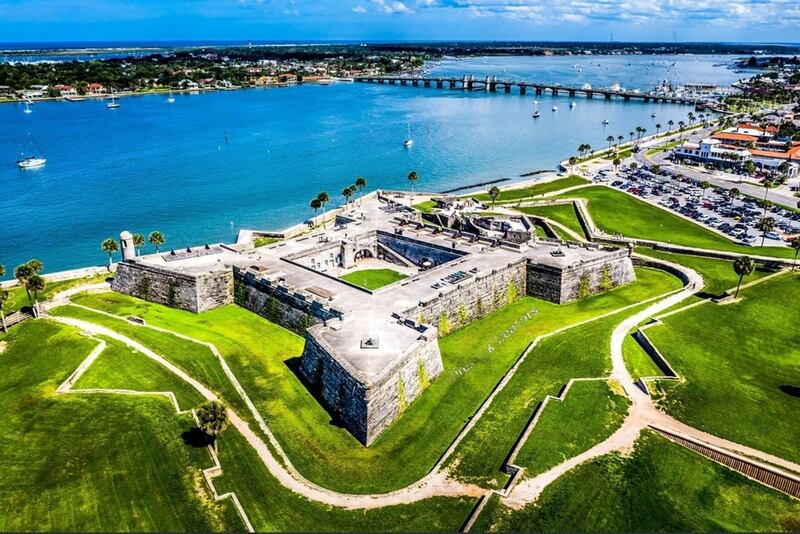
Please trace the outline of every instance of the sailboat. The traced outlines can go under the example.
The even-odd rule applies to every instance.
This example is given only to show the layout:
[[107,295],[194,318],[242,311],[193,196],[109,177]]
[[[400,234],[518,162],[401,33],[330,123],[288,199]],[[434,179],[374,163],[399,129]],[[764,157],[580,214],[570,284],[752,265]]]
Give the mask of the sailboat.
[[168,97],[165,101],[165,103],[170,104],[171,104],[175,102],[175,98],[173,96],[171,92],[170,92]]
[[408,135],[406,139],[403,144],[404,144],[404,147],[409,148],[413,146],[414,145],[414,141],[411,136],[410,125],[409,123],[408,126]]
[[42,156],[38,157],[34,154],[27,156],[25,156],[24,150],[21,154],[21,158],[16,162],[20,169],[28,169],[37,168],[43,166],[47,161],[41,149],[31,136],[31,141],[35,146],[38,150],[41,155]]
[[30,105],[28,101],[25,101],[25,108],[23,111],[24,113],[29,114],[32,112]]
[[540,118],[539,103],[538,101],[534,101],[535,110],[532,116],[534,118]]
[[109,103],[107,103],[107,108],[110,109],[115,109],[120,107],[120,105],[115,96],[111,95]]

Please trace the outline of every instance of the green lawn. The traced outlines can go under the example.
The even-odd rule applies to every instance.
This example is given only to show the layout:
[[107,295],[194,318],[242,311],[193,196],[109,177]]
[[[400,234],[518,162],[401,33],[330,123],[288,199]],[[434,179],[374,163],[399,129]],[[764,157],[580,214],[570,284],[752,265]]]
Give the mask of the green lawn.
[[516,464],[525,467],[525,476],[530,477],[542,473],[564,461],[585,451],[610,436],[622,423],[626,415],[629,403],[617,382],[597,381],[578,381],[573,384],[564,401],[560,402],[551,401],[542,413],[540,418],[526,442],[520,450]]
[[632,335],[627,335],[623,343],[623,355],[626,367],[635,380],[641,377],[658,376],[663,376],[663,373],[653,360],[644,350],[638,342],[634,339]]
[[[541,195],[561,190],[566,188],[591,183],[580,176],[572,175],[567,177],[547,182],[537,183],[526,187],[511,189],[501,189],[500,195],[497,199],[498,202],[508,202]],[[482,201],[490,201],[491,199],[487,192],[475,195],[468,195]]]
[[665,151],[670,150],[682,144],[686,139],[679,139],[663,144],[659,145],[655,147],[648,149],[647,154],[649,156],[657,154]]
[[391,269],[365,269],[345,274],[339,278],[346,281],[369,290],[375,290],[393,283],[409,277],[406,275]]
[[162,392],[170,391],[174,393],[182,410],[186,410],[200,405],[205,399],[194,388],[182,381],[174,379],[164,367],[140,353],[113,339],[104,339],[107,344],[106,348],[73,386],[74,389],[107,389],[122,388],[137,391]]
[[[611,332],[627,315],[636,313],[636,308],[621,314],[617,314],[582,325],[543,340],[535,347],[469,434],[456,450],[450,462],[459,478],[469,482],[497,488],[506,483],[507,475],[500,471],[503,462],[527,424],[536,406],[548,395],[556,396],[570,378],[607,376],[611,366],[609,353]],[[553,454],[562,449],[561,436],[547,431],[538,441],[539,448]],[[572,450],[601,441],[606,434],[601,428],[590,428]],[[539,313],[531,321],[533,327],[537,321],[545,321],[548,310],[539,308]],[[491,355],[507,350],[520,353],[524,347],[506,348],[508,341]],[[523,462],[531,461],[534,454],[529,447],[524,454]],[[670,284],[660,288],[660,294],[672,288]],[[464,344],[465,348],[480,351],[483,347],[473,349],[471,345]],[[553,460],[551,455],[543,459],[543,464]],[[481,344],[487,343],[484,335]],[[525,341],[531,341],[533,336],[529,336]]]
[[432,213],[433,209],[436,205],[436,201],[431,200],[423,202],[411,206],[415,209],[423,213]]
[[650,432],[642,434],[631,457],[610,454],[578,467],[546,488],[536,503],[517,511],[507,508],[496,498],[489,502],[475,527],[475,531],[582,531],[662,532],[735,531],[771,531],[796,530],[800,524],[800,503]]
[[570,229],[579,235],[585,237],[585,233],[579,221],[574,204],[570,203],[568,204],[555,204],[546,206],[526,207],[519,210],[526,214],[538,216],[550,219],[561,224]]
[[740,302],[726,305],[705,304],[664,319],[664,324],[648,329],[648,336],[686,381],[660,384],[666,393],[661,403],[666,410],[682,421],[719,436],[775,454],[795,462],[800,461],[800,433],[796,422],[800,404],[800,338],[798,334],[798,303],[800,299],[800,279],[797,274],[785,274],[742,291]]
[[[300,381],[296,375],[302,351],[302,339],[237,306],[229,306],[198,315],[114,293],[83,295],[77,299],[80,303],[123,316],[135,315],[145,318],[148,323],[213,342],[220,350],[266,420],[298,470],[315,483],[337,490],[362,493],[391,490],[403,487],[425,475],[491,389],[535,336],[674,289],[679,282],[664,272],[637,268],[638,282],[604,294],[561,306],[531,298],[525,298],[441,340],[445,371],[370,448],[363,447],[344,429],[332,423],[329,415]],[[500,350],[489,353],[486,332],[500,333],[533,307],[540,311],[535,318],[508,338]],[[141,336],[137,329],[130,336]]]
[[83,360],[96,345],[96,341],[79,335],[77,331],[44,320],[24,322],[0,337],[7,345],[0,357],[0,409],[4,415],[0,423],[0,477],[3,482],[0,494],[0,527],[1,531],[179,531],[242,530],[243,526],[231,505],[214,503],[201,479],[199,470],[212,465],[208,451],[184,444],[181,434],[194,426],[189,416],[178,416],[166,398],[77,394],[55,395],[54,390]]
[[[56,293],[84,284],[90,284],[99,283],[104,281],[112,275],[109,273],[104,273],[99,275],[77,278],[73,279],[47,283],[44,291],[39,294],[39,302],[45,301],[51,298]],[[30,307],[30,302],[24,288],[20,286],[15,286],[8,289],[9,293],[8,301],[3,305],[4,313],[9,314],[15,312],[24,307]]]
[[694,223],[625,193],[603,186],[591,186],[559,196],[566,198],[582,197],[588,201],[588,208],[595,223],[602,230],[611,234],[618,234],[634,238],[653,240],[686,246],[726,251],[752,255],[756,254],[786,258],[794,257],[793,249],[786,247],[753,247],[737,244],[714,232]]
[[253,241],[254,247],[258,248],[270,245],[279,242],[280,240],[279,238],[263,236],[257,236]]
[[[637,247],[635,251],[641,254],[665,260],[683,265],[696,271],[704,278],[704,287],[698,298],[720,297],[727,291],[735,288],[738,282],[738,276],[733,269],[733,260],[710,258],[706,257],[672,253],[645,247]],[[743,283],[748,283],[776,272],[761,265],[757,265],[753,273],[744,278]]]

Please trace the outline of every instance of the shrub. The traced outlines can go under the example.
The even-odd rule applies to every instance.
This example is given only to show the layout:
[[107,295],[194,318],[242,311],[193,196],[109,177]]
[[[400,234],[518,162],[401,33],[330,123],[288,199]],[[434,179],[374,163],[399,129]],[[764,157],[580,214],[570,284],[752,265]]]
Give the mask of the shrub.
[[517,287],[513,280],[508,281],[507,294],[507,304],[513,303],[517,298]]
[[418,361],[418,369],[417,369],[420,388],[420,392],[424,391],[430,384],[430,379],[427,371],[421,358]]
[[464,326],[469,320],[469,316],[468,312],[466,308],[463,303],[458,305],[457,311],[457,315],[460,326]]
[[408,403],[405,390],[404,381],[402,375],[398,379],[398,414],[402,414],[408,406]]
[[588,272],[584,272],[581,277],[580,280],[578,292],[578,298],[582,299],[587,297],[591,294],[590,279]]
[[450,333],[451,329],[450,322],[446,314],[442,312],[439,317],[438,326],[440,338],[441,337],[445,336]]
[[601,280],[598,288],[602,291],[606,291],[612,289],[614,286],[614,282],[611,276],[609,265],[605,265],[602,270],[601,275]]

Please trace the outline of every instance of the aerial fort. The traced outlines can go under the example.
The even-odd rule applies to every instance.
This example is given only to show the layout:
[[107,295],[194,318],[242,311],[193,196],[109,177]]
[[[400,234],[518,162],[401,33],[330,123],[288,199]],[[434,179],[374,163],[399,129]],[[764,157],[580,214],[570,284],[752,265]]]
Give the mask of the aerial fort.
[[[405,194],[377,192],[338,211],[331,222],[256,249],[251,243],[217,244],[137,256],[129,232],[121,233],[123,260],[119,265],[112,285],[115,291],[198,313],[235,303],[306,336],[298,372],[305,383],[330,413],[367,447],[444,371],[437,339],[527,294],[559,304],[635,281],[630,249],[536,239],[532,223],[525,217],[490,216],[486,206],[464,199],[441,199],[444,215],[429,216],[411,208]],[[378,285],[359,282],[377,271],[393,273],[391,280]]]

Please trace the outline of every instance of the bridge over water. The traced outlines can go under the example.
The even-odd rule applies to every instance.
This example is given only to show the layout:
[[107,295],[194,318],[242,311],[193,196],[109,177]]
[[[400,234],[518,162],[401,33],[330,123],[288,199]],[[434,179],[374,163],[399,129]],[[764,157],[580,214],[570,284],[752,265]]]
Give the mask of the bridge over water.
[[601,97],[607,100],[614,98],[625,100],[639,99],[645,102],[657,102],[689,105],[693,105],[699,109],[706,107],[706,102],[700,99],[665,93],[616,90],[605,88],[594,88],[587,86],[567,86],[559,84],[520,81],[498,80],[496,76],[488,76],[483,80],[477,79],[473,76],[466,75],[461,78],[431,77],[365,76],[355,78],[355,82],[421,87],[434,87],[440,89],[445,88],[472,91],[480,91],[497,92],[499,88],[505,93],[511,93],[514,87],[520,95],[524,95],[531,91],[537,95],[548,94],[555,96],[563,94],[573,97],[580,94],[588,98]]

